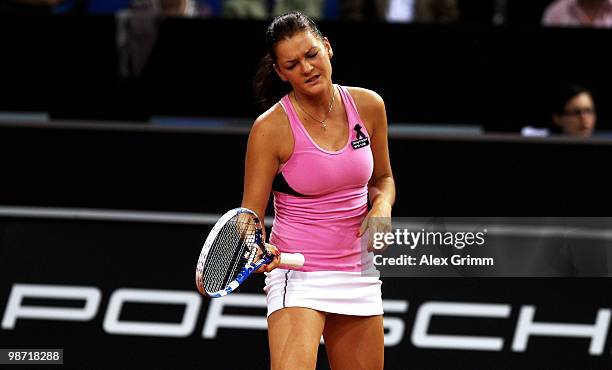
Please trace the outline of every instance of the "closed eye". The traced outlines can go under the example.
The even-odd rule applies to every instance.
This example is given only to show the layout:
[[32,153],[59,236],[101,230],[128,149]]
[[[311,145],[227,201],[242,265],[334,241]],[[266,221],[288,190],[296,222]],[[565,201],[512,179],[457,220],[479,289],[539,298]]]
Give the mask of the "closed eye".
[[[316,47],[313,47],[306,55],[307,58],[311,59],[317,56],[319,51],[320,50]],[[293,63],[291,64],[286,66],[285,68],[289,70],[293,69],[297,64],[298,63]],[[290,61],[288,62],[292,62],[294,61]]]

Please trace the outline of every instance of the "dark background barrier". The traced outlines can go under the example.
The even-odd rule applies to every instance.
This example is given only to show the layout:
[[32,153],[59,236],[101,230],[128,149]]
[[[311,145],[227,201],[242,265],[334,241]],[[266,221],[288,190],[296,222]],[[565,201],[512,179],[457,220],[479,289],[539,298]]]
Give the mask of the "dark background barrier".
[[[102,125],[82,127],[77,125],[6,125],[0,128],[0,157],[14,159],[3,161],[3,179],[0,183],[0,204],[125,209],[142,209],[185,212],[217,212],[237,206],[241,201],[246,134],[213,134],[211,130],[193,128],[180,130],[146,127],[121,130]],[[606,171],[612,148],[607,141],[519,139],[510,137],[486,137],[414,136],[391,138],[389,146],[398,192],[394,215],[401,217],[434,216],[606,216],[612,202],[608,195],[612,185]]]
[[[604,103],[611,98],[612,76],[605,72],[612,63],[612,57],[605,50],[612,31],[599,29],[546,29],[531,27],[453,26],[373,23],[321,22],[321,29],[331,40],[335,53],[333,62],[335,81],[342,84],[367,87],[378,92],[385,98],[390,122],[441,123],[483,125],[487,131],[518,131],[523,125],[547,123],[547,98],[555,84],[570,81],[582,83],[593,90],[599,113],[599,129],[611,130],[609,106]],[[264,52],[265,22],[210,19],[163,19],[151,38],[156,40],[149,59],[139,75],[121,76],[119,67],[125,51],[117,49],[117,22],[113,16],[81,17],[3,17],[0,21],[0,39],[3,45],[3,57],[0,61],[0,74],[4,87],[0,97],[0,110],[49,111],[52,118],[147,120],[152,116],[244,117],[252,120],[259,112],[252,94],[251,82],[259,60]]]

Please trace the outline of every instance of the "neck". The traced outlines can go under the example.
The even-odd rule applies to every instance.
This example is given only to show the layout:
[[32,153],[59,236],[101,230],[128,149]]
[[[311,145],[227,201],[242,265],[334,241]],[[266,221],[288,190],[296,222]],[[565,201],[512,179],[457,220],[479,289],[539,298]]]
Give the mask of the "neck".
[[301,94],[294,90],[293,93],[301,108],[306,110],[310,113],[321,119],[325,118],[329,110],[332,99],[332,94],[335,94],[335,89],[331,83],[326,90],[320,94],[314,95],[307,95]]

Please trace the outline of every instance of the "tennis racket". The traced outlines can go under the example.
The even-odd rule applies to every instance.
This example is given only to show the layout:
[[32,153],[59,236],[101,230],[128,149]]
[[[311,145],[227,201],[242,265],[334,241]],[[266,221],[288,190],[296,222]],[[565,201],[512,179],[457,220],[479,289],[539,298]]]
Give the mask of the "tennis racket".
[[[202,294],[212,298],[222,297],[234,291],[241,284],[255,271],[263,265],[269,263],[274,259],[274,255],[267,251],[264,243],[261,224],[255,212],[246,208],[235,208],[224,214],[216,223],[207,237],[197,263],[195,279],[197,288]],[[305,257],[301,254],[280,253],[280,266],[287,268],[299,268],[303,266]]]

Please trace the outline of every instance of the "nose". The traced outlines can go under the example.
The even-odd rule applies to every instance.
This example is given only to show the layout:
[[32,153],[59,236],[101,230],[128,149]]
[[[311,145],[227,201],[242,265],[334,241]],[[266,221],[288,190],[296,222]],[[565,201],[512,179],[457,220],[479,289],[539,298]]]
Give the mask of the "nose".
[[595,115],[594,111],[590,110],[581,110],[580,113],[579,118],[582,123],[587,125],[591,125],[595,120]]
[[307,61],[305,60],[301,62],[301,70],[304,75],[308,75],[313,71],[314,67]]

